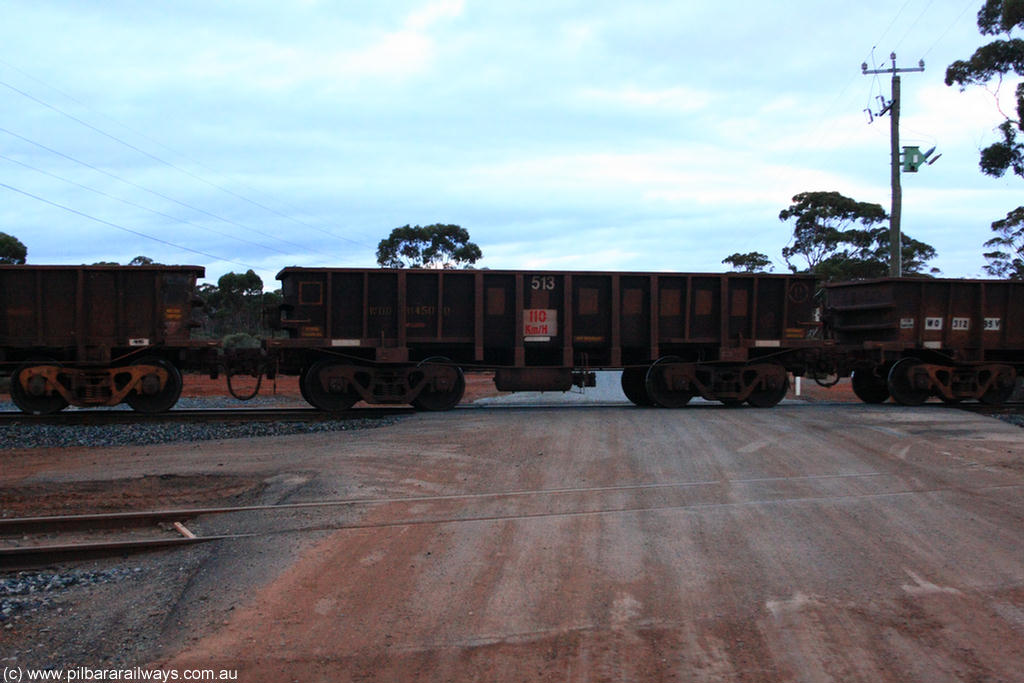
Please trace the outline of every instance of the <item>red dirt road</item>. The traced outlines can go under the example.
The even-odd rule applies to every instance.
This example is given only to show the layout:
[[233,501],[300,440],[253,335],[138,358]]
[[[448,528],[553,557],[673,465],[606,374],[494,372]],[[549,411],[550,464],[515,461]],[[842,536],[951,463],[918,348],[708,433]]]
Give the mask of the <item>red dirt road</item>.
[[[491,409],[412,417],[391,428],[340,436],[292,437],[256,447],[248,455],[255,463],[290,456],[292,470],[316,474],[310,496],[327,488],[363,501],[304,522],[331,531],[302,550],[278,576],[245,595],[237,609],[192,625],[207,635],[154,664],[170,668],[237,668],[242,681],[922,681],[1023,681],[1024,664],[1024,431],[992,420],[946,409],[791,404],[768,410],[699,407],[678,411],[609,408],[538,410]],[[277,533],[259,539],[270,551],[289,537]],[[223,590],[232,590],[232,576],[222,576]]]

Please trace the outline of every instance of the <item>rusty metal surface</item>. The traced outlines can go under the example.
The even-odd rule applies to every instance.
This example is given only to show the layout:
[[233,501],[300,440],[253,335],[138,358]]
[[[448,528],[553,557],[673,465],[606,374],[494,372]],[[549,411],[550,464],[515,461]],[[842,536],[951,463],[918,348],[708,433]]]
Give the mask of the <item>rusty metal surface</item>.
[[826,311],[838,341],[843,344],[871,344],[895,348],[1024,350],[1024,282],[982,280],[887,278],[826,286]]
[[614,367],[647,363],[673,353],[711,353],[709,360],[721,359],[739,362],[780,349],[812,343],[817,328],[813,320],[814,277],[798,275],[533,271],[469,271],[287,268],[279,272],[285,303],[279,324],[292,338],[272,340],[267,345],[281,349],[328,348],[335,353],[369,361],[396,362],[441,354],[461,363],[495,367]]
[[17,359],[19,350],[44,349],[59,350],[61,359],[102,362],[122,354],[157,345],[188,346],[195,281],[205,273],[200,266],[42,266],[0,265],[0,348],[7,349],[8,359]]

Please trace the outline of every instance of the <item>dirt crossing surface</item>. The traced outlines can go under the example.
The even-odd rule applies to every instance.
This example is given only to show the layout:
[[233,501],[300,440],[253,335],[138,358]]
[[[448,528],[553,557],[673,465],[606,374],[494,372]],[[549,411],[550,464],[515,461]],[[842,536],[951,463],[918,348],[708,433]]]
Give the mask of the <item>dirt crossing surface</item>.
[[252,532],[258,536],[98,564],[97,568],[131,566],[131,579],[78,591],[55,608],[30,615],[0,631],[0,653],[19,653],[4,666],[151,666],[239,670],[239,681],[889,681],[1024,681],[1024,431],[1001,422],[936,405],[914,408],[788,401],[771,411],[698,405],[679,411],[593,406],[534,409],[490,407],[404,418],[391,427],[363,431],[111,449],[32,450],[6,453],[0,473],[0,499],[51,500],[62,487],[102,503],[103,490],[139,489],[157,508],[201,501],[207,481],[211,500],[237,497],[248,503],[348,502],[334,507],[192,519],[188,526],[201,534]]
[[965,681],[1022,681],[1024,668],[1024,438],[1019,430],[988,419],[942,409],[790,404],[768,411],[700,407],[679,411],[602,408],[561,410],[481,410],[411,418],[394,427],[335,440],[307,439],[295,464],[318,472],[308,492],[300,489],[289,500],[319,495],[330,481],[369,503],[316,519],[317,528],[335,528],[307,545],[224,619],[201,613],[189,616],[205,635],[152,663],[173,668],[236,667],[244,681],[472,681]]

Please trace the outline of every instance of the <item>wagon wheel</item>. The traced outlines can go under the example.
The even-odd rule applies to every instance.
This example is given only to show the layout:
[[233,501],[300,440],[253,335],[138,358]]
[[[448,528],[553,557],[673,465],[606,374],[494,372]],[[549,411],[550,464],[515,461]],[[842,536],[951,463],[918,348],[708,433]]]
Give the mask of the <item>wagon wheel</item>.
[[666,370],[665,365],[672,363],[682,362],[680,358],[673,356],[667,356],[659,359],[647,370],[645,380],[646,393],[653,405],[665,408],[683,408],[693,397],[695,393],[690,390],[684,390],[674,389],[667,384],[664,372]]
[[317,409],[329,412],[340,412],[350,409],[360,398],[358,392],[351,387],[337,385],[329,382],[326,388],[321,378],[322,374],[344,364],[330,360],[321,360],[316,362],[303,373],[300,378],[300,390],[304,398]]
[[863,402],[870,404],[880,404],[888,400],[890,394],[885,375],[879,373],[879,367],[865,368],[854,370],[851,376],[851,387],[856,396]]
[[788,374],[781,365],[775,365],[769,373],[763,375],[762,386],[752,391],[746,401],[754,407],[763,408],[769,408],[775,406],[785,398],[789,388],[789,381]]
[[307,393],[305,377],[308,372],[308,368],[302,368],[299,374],[299,380],[298,385],[301,397],[312,406],[312,401]]
[[454,382],[448,390],[434,390],[428,385],[413,399],[412,404],[417,410],[432,411],[449,411],[459,404],[464,394],[465,388],[465,381],[463,371],[448,359],[441,357],[431,357],[420,362],[417,366],[418,368],[430,365],[440,365],[448,367],[454,370],[456,376]]
[[168,376],[163,388],[160,387],[160,380],[156,373],[150,373],[143,376],[140,380],[138,390],[128,393],[123,400],[135,411],[149,414],[164,412],[173,407],[179,398],[182,390],[183,383],[180,371],[171,363],[162,359],[152,358],[143,358],[132,363],[132,365],[147,365],[158,366],[167,372]]
[[29,382],[30,386],[28,391],[21,385],[20,376],[32,366],[43,364],[60,366],[57,362],[50,360],[41,360],[30,362],[18,368],[12,375],[10,379],[10,392],[11,398],[15,405],[25,413],[39,415],[51,414],[63,410],[68,404],[67,400],[59,393],[53,392],[48,395],[45,392],[45,380],[41,378],[31,378]]
[[979,399],[982,402],[989,405],[1000,405],[1009,400],[1014,391],[1016,383],[1012,369],[1006,368],[998,373],[992,385]]
[[634,404],[641,407],[649,407],[653,405],[650,397],[647,392],[645,382],[648,369],[645,367],[627,367],[623,369],[621,380],[621,385],[624,395]]
[[932,393],[926,375],[922,386],[922,376],[913,370],[923,363],[917,358],[903,358],[895,363],[890,370],[887,383],[888,389],[893,398],[900,404],[911,406],[919,405],[925,402]]

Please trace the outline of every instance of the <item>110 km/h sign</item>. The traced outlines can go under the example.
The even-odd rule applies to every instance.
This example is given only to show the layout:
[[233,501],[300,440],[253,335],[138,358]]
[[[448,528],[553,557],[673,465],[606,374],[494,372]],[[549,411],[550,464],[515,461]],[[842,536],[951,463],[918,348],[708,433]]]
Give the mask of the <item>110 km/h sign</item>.
[[524,309],[523,314],[523,326],[524,341],[550,341],[550,338],[557,335],[557,310],[551,309]]

